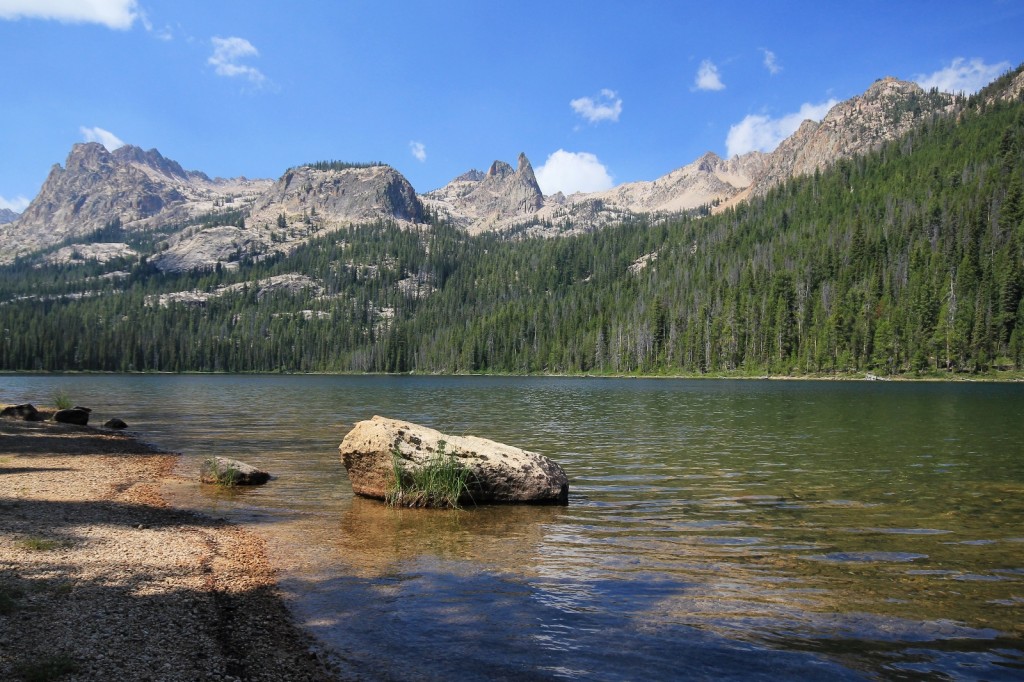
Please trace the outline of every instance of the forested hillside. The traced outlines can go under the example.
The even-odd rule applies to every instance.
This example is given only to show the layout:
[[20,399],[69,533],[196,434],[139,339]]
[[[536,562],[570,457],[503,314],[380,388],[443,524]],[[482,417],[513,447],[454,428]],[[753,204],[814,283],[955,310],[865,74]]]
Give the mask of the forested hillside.
[[[162,275],[146,263],[130,262],[37,268],[21,263],[0,270],[0,370],[504,372],[701,374],[705,373],[768,374],[975,372],[1024,369],[1024,103],[989,103],[986,90],[976,95],[960,118],[938,117],[915,132],[867,156],[840,162],[830,171],[788,181],[764,197],[708,217],[686,217],[650,224],[642,220],[575,237],[505,241],[492,234],[473,237],[439,221],[412,231],[383,223],[352,228],[316,239],[288,255],[192,275]],[[277,276],[296,273],[308,277],[301,286],[277,287]],[[190,296],[159,297],[170,292],[192,292]]]

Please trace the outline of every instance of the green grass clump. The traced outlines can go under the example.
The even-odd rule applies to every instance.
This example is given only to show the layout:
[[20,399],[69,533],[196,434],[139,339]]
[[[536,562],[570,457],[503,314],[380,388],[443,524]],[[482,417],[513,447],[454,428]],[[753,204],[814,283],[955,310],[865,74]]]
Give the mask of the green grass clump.
[[24,539],[19,544],[26,549],[36,551],[49,551],[65,547],[66,543],[56,540],[32,536]]
[[437,450],[432,458],[422,467],[407,470],[396,446],[392,453],[394,481],[386,497],[387,503],[393,506],[448,508],[459,509],[462,495],[469,492],[467,484],[470,472],[457,459],[454,455],[446,452],[446,441],[439,441]]
[[53,394],[52,398],[54,406],[59,410],[69,409],[73,407],[74,403],[67,391],[63,389],[58,389]]

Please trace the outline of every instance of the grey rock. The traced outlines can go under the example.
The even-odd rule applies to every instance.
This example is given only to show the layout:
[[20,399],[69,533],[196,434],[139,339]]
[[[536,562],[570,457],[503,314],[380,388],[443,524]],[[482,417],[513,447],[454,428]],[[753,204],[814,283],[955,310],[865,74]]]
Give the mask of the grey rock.
[[20,215],[20,214],[8,208],[0,208],[0,225],[10,223],[15,221]]
[[88,424],[91,410],[77,406],[72,408],[59,410],[53,415],[53,421],[61,423],[66,423],[84,426]]
[[428,427],[375,415],[371,420],[359,421],[345,437],[339,448],[340,456],[349,476],[355,495],[384,500],[395,483],[395,456],[399,457],[402,469],[411,470],[423,467],[435,457],[443,441],[443,449],[468,471],[467,490],[459,500],[463,504],[515,503],[550,504],[568,504],[568,479],[563,469],[555,462],[540,454],[479,437],[447,435]]
[[0,413],[0,418],[24,421],[42,421],[42,418],[36,408],[31,404],[22,404],[5,407]]
[[226,457],[214,456],[205,459],[202,463],[200,469],[200,478],[203,483],[226,485],[241,485],[248,486],[265,484],[270,478],[270,474],[244,462]]

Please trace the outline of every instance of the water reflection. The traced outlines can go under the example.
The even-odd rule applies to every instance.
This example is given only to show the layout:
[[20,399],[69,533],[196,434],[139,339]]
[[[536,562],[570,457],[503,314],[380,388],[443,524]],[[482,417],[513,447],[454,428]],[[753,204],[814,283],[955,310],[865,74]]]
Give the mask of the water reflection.
[[361,577],[371,577],[383,575],[407,562],[426,556],[453,561],[475,561],[497,570],[513,565],[517,571],[529,572],[550,526],[566,515],[565,507],[531,506],[483,507],[461,511],[390,508],[375,500],[354,498],[341,510],[339,527],[332,543],[337,550],[340,561]]

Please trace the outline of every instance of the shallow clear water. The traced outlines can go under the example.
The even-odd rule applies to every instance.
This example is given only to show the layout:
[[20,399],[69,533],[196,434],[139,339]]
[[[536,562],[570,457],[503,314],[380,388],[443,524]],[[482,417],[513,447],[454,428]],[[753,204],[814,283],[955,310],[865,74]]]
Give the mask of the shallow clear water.
[[[207,454],[233,456],[270,470],[277,478],[257,490],[203,489],[191,482],[167,490],[176,502],[255,526],[270,539],[274,560],[283,567],[283,586],[300,619],[332,647],[350,674],[373,679],[600,679],[785,678],[1020,679],[1024,672],[1024,385],[445,377],[173,376],[0,376],[0,402],[47,402],[57,388],[94,410],[94,422],[119,415],[145,439],[184,454],[179,471],[192,477]],[[479,435],[541,452],[561,463],[571,478],[569,507],[494,507],[453,512],[391,509],[353,496],[336,449],[353,422],[378,414],[408,419],[450,432]]]

